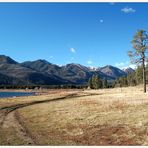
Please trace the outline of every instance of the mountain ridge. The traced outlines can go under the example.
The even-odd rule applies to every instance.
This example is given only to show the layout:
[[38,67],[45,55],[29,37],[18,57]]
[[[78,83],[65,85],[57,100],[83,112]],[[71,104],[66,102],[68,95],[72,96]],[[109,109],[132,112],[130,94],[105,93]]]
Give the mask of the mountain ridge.
[[[39,59],[34,61],[27,61],[20,63],[16,62],[16,61],[9,57],[4,55],[0,55],[0,73],[3,77],[7,77],[3,79],[9,79],[9,80],[13,79],[12,84],[22,84],[22,83],[26,85],[36,84],[45,85],[52,85],[73,84],[87,84],[88,81],[90,77],[95,74],[100,76],[102,80],[103,79],[106,79],[105,78],[110,81],[112,81],[121,76],[124,76],[128,74],[124,71],[116,67],[110,65],[106,65],[106,66],[93,69],[89,68],[89,67],[74,63],[67,64],[63,66],[59,66],[55,64],[53,64],[43,59]],[[4,82],[0,82],[0,84],[5,84]]]

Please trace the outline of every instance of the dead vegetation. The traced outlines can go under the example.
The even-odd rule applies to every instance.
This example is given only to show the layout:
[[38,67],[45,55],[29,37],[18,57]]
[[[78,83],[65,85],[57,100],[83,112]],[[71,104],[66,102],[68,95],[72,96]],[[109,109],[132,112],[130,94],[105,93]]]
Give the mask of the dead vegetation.
[[[65,91],[63,90],[58,92],[58,89],[52,93],[48,91],[48,95],[42,95],[34,97],[28,97],[9,99],[0,99],[0,120],[1,124],[0,133],[0,144],[3,145],[71,145],[148,145],[148,94],[143,94],[142,88],[140,87],[120,88],[111,89],[91,90],[84,90],[86,91],[79,90],[71,91],[73,90]],[[18,105],[21,105],[14,110],[10,110]]]

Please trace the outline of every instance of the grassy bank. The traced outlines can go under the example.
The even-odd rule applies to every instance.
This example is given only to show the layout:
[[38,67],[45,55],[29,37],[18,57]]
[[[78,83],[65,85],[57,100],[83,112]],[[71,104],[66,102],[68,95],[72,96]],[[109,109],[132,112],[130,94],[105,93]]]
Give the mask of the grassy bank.
[[[148,139],[147,135],[148,129],[148,94],[143,94],[142,87],[138,86],[139,87],[121,88],[94,90],[75,90],[73,93],[73,90],[61,90],[56,90],[45,95],[26,97],[11,99],[0,99],[0,108],[9,107],[9,109],[5,109],[1,110],[1,120],[2,122],[0,138],[1,145],[30,145],[28,144],[35,145],[148,145]],[[34,102],[34,104],[29,105],[18,108],[14,110],[7,114],[7,112],[10,108],[10,106],[14,106],[18,104],[24,104],[30,102]],[[26,136],[22,135],[26,133]],[[14,136],[19,138],[14,138]]]

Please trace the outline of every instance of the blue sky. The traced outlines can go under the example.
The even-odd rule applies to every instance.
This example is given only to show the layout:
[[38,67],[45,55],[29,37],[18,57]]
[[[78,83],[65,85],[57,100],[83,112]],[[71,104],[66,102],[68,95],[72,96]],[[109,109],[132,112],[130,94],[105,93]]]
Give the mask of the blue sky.
[[138,29],[144,29],[148,32],[148,22],[147,18],[148,14],[148,3],[97,3],[0,3],[0,53],[11,57],[20,62],[39,59],[45,59],[50,62],[55,64],[64,65],[68,63],[78,63],[87,66],[91,66],[98,67],[108,65],[116,66],[122,68],[128,66],[132,66],[129,62],[130,60],[126,52],[132,48],[131,43],[133,36]]

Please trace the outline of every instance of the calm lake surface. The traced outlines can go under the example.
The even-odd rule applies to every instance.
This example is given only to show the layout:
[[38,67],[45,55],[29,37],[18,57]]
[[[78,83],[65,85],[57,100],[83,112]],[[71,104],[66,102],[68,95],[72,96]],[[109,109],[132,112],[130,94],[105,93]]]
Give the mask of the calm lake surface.
[[33,92],[0,92],[0,98],[4,98],[13,97],[28,96],[32,96],[36,94]]

